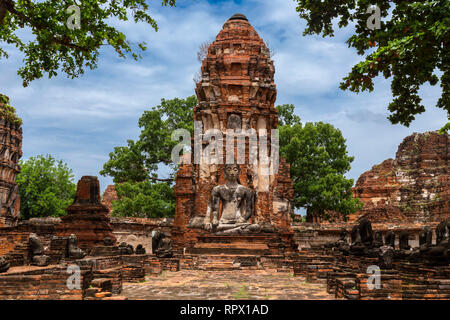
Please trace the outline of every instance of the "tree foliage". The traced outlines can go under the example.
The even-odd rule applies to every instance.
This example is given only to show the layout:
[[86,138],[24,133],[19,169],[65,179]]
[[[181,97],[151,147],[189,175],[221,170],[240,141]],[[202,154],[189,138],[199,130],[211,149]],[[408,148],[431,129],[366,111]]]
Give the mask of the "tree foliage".
[[330,218],[329,211],[335,211],[341,213],[344,218],[350,213],[354,212],[361,208],[360,199],[354,199],[352,193],[353,179],[346,179],[344,175],[350,170],[350,165],[354,158],[348,155],[345,142],[341,132],[330,124],[321,122],[302,124],[299,117],[293,114],[294,105],[283,105],[277,107],[279,114],[280,155],[284,157],[290,165],[290,172],[294,187],[294,198],[293,203],[296,208],[306,208],[308,213],[313,213],[326,219]]
[[197,100],[195,96],[191,96],[184,99],[175,98],[170,100],[161,99],[161,104],[149,111],[145,111],[139,121],[139,127],[142,129],[138,143],[145,154],[145,165],[149,172],[155,172],[158,168],[158,164],[164,164],[174,169],[175,167],[171,160],[171,151],[178,142],[171,139],[172,131],[179,129],[185,129],[189,131],[192,137],[194,128],[193,117],[193,109],[197,104]]
[[10,105],[10,102],[9,97],[5,96],[7,95],[0,94],[0,118],[2,118],[9,122],[14,124],[17,126],[21,126],[22,124],[22,120],[21,118],[17,116],[16,111],[14,107]]
[[[158,28],[156,21],[149,14],[149,6],[146,0],[109,0],[87,1],[63,0],[0,0],[0,42],[14,45],[25,54],[24,65],[18,70],[18,74],[23,80],[23,85],[27,86],[31,80],[40,78],[46,73],[49,77],[56,76],[59,69],[73,79],[83,73],[85,68],[96,69],[101,46],[111,46],[122,59],[130,55],[136,60],[142,57],[136,53],[136,49],[146,50],[146,42],[132,44],[125,35],[114,26],[114,21],[125,21],[132,20],[136,23],[141,22],[149,24],[156,32]],[[76,5],[80,8],[81,18],[80,28],[68,28],[67,23],[73,17],[74,11],[68,10],[71,5]],[[22,29],[30,29],[34,38],[29,42]],[[175,6],[175,0],[162,0],[162,5]],[[0,57],[9,58],[6,50],[0,47]]]
[[140,182],[146,180],[148,177],[148,170],[144,167],[145,157],[139,145],[131,139],[127,141],[128,146],[123,146],[115,147],[113,152],[109,152],[109,160],[104,164],[103,168],[100,172],[101,175],[106,176],[112,176],[115,183],[119,183],[129,181]]
[[155,218],[162,217],[173,217],[175,212],[175,198],[173,189],[170,183],[166,182],[157,182],[157,183],[147,180],[148,181],[136,182],[127,182],[115,185],[116,190],[119,200],[112,203],[113,214],[117,216],[126,216]]
[[[392,77],[391,88],[394,99],[388,106],[390,113],[388,119],[394,124],[398,123],[408,126],[414,120],[416,115],[424,112],[425,108],[419,95],[419,88],[427,82],[432,85],[436,85],[440,79],[442,94],[437,103],[437,107],[445,109],[450,119],[450,2],[446,0],[424,1],[412,1],[400,0],[396,1],[376,0],[344,0],[340,1],[328,0],[319,1],[305,0],[295,0],[298,2],[297,11],[301,18],[305,18],[308,23],[303,35],[314,34],[320,34],[324,36],[333,36],[333,20],[337,19],[338,28],[346,27],[349,23],[355,23],[355,32],[347,41],[348,46],[356,49],[359,56],[368,53],[364,60],[355,65],[340,85],[341,89],[355,92],[366,91],[374,91],[373,78],[382,75],[387,79]],[[367,10],[372,4],[379,7],[383,18],[379,29],[371,30],[367,25],[367,21],[373,13]]]
[[[172,141],[171,136],[173,131],[177,129],[187,129],[192,135],[193,131],[193,108],[197,104],[197,100],[195,96],[191,96],[184,99],[175,98],[168,100],[162,99],[161,104],[143,113],[138,122],[139,126],[142,130],[138,141],[128,140],[128,146],[117,147],[109,155],[110,159],[104,164],[103,168],[100,172],[101,175],[113,177],[114,183],[129,182],[141,182],[150,179],[155,181],[162,180],[173,180],[173,175],[175,167],[171,160],[171,153],[173,148],[178,142]],[[169,177],[158,179],[158,171],[164,164],[173,170]]]
[[292,104],[285,104],[283,105],[279,105],[276,107],[278,114],[278,126],[292,126],[297,124],[301,124],[301,118],[294,114],[295,106]]
[[62,216],[66,213],[65,209],[73,202],[76,190],[76,184],[73,182],[74,176],[71,169],[61,160],[56,160],[50,155],[39,155],[35,157],[30,157],[27,161],[20,160],[21,171],[17,176],[16,180],[19,187],[19,191],[21,199],[21,216],[25,219],[36,217]]
[[[178,142],[171,140],[172,132],[177,129],[185,129],[193,134],[193,109],[197,102],[196,96],[191,96],[185,99],[176,98],[168,100],[162,99],[161,104],[144,113],[139,120],[139,126],[142,130],[138,141],[128,140],[127,146],[116,147],[109,155],[110,159],[105,164],[99,174],[106,176],[112,176],[115,184],[119,200],[113,202],[113,210],[116,214],[125,216],[170,217],[174,215],[175,201],[172,186],[175,173],[177,166],[171,162],[171,153],[173,148]],[[164,168],[169,169],[169,175],[161,178],[158,174]]]

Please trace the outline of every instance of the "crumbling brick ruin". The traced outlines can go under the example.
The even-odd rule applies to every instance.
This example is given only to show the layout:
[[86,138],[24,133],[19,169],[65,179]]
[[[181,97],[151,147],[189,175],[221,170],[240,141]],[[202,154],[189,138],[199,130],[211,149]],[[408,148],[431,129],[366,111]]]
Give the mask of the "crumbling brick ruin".
[[[178,172],[175,188],[176,200],[176,209],[173,236],[175,248],[180,252],[184,248],[198,252],[201,246],[206,253],[208,244],[199,245],[204,241],[212,241],[213,233],[205,230],[205,226],[213,222],[212,193],[214,188],[225,183],[225,165],[227,157],[226,138],[233,133],[251,129],[258,133],[264,130],[268,140],[268,149],[267,154],[271,156],[271,129],[276,129],[278,121],[277,112],[274,106],[276,95],[276,87],[274,81],[274,66],[267,47],[244,15],[236,14],[226,22],[214,41],[209,47],[201,68],[201,80],[197,83],[196,92],[199,103],[194,109],[194,120],[202,124],[201,134],[204,138],[209,130],[215,130],[223,135],[223,161],[219,163],[195,162],[195,154],[191,155],[191,164],[182,164]],[[248,221],[252,225],[268,229],[273,228],[274,233],[263,232],[258,236],[261,248],[269,249],[267,245],[281,240],[280,248],[284,246],[287,251],[291,251],[292,231],[290,226],[292,209],[290,202],[293,196],[293,187],[290,177],[288,164],[281,158],[278,172],[270,172],[269,165],[263,163],[261,151],[251,145],[248,137],[245,141],[245,164],[239,164],[239,183],[255,196],[253,211]],[[245,240],[243,235],[240,239],[228,235],[216,240],[220,242],[227,241],[243,243],[247,241],[254,242],[249,238]],[[250,155],[258,157],[258,164],[250,163]],[[233,160],[237,159],[237,148],[235,144]],[[207,145],[204,141],[201,147],[203,153]]]
[[115,189],[115,185],[108,185],[102,197],[101,203],[108,208],[108,212],[111,213],[112,209],[112,205],[113,201],[118,200],[118,197]]
[[75,199],[73,204],[67,208],[67,214],[61,218],[62,222],[58,227],[57,236],[69,236],[76,233],[81,248],[85,249],[89,249],[102,243],[104,239],[108,237],[115,241],[111,226],[109,222],[108,209],[100,201],[100,189],[97,177],[88,176],[84,176],[78,183]]
[[387,159],[361,175],[353,188],[354,196],[360,198],[364,204],[363,209],[350,216],[350,221],[356,221],[359,216],[367,216],[373,223],[381,222],[421,223],[438,222],[450,217],[450,174],[449,170],[450,148],[449,134],[439,134],[435,132],[426,132],[424,133],[415,133],[405,138],[398,148],[395,159]]
[[[395,159],[388,159],[361,175],[353,189],[355,197],[359,197],[365,205],[361,210],[350,216],[349,222],[344,222],[335,215],[336,219],[333,223],[322,221],[318,224],[298,224],[294,227],[297,242],[301,248],[299,257],[294,263],[294,275],[307,277],[310,281],[323,281],[327,283],[327,291],[338,298],[355,299],[450,299],[450,283],[449,228],[450,220],[449,195],[450,191],[449,178],[449,135],[435,132],[426,132],[421,134],[415,133],[405,138],[399,146]],[[344,230],[350,235],[363,219],[372,222],[373,234],[379,233],[378,246],[373,238],[366,247],[354,239],[350,240],[348,236],[338,241],[339,234]],[[374,289],[370,284],[368,270],[369,266],[380,267],[382,280],[379,288]],[[386,267],[383,258],[391,254],[391,265]],[[351,253],[352,246],[359,249],[359,254]],[[386,242],[388,234],[391,242]]]
[[[100,203],[98,178],[85,175],[79,182],[74,203],[66,209],[68,214],[61,218],[36,218],[21,222],[15,226],[0,227],[0,299],[80,300],[121,300],[127,298],[120,296],[123,282],[139,282],[144,280],[146,275],[158,275],[164,270],[178,271],[180,267],[180,258],[167,258],[161,259],[152,253],[152,232],[157,229],[170,237],[171,221],[166,219],[120,219],[114,218],[111,224],[107,208]],[[67,282],[73,268],[80,268],[80,287],[69,288]],[[138,244],[130,244],[122,240],[135,238],[134,242],[143,241]],[[117,245],[116,238],[120,239],[121,243]]]
[[0,227],[5,226],[12,226],[16,224],[20,215],[20,198],[18,188],[16,182],[16,177],[20,170],[18,162],[22,155],[22,134],[21,121],[15,116],[14,109],[9,104],[9,99],[7,96],[0,94],[0,157],[1,161],[0,166]]
[[[350,216],[350,222],[339,220],[329,223],[316,219],[314,223],[300,223],[291,221],[293,190],[288,164],[281,158],[278,172],[270,171],[270,164],[250,162],[250,155],[261,157],[258,149],[251,149],[250,139],[246,137],[244,163],[230,164],[195,162],[194,155],[189,155],[191,162],[180,165],[175,184],[176,210],[174,219],[148,219],[111,217],[112,201],[118,200],[113,186],[108,186],[101,201],[98,177],[85,176],[79,181],[74,203],[67,208],[67,215],[60,218],[36,218],[18,222],[20,203],[15,182],[21,150],[22,133],[20,125],[5,97],[0,94],[0,131],[2,139],[0,187],[1,200],[0,221],[0,299],[56,299],[121,300],[127,298],[120,296],[124,282],[141,282],[150,276],[158,276],[164,271],[195,270],[210,271],[269,270],[275,272],[290,272],[307,280],[322,282],[335,297],[349,299],[450,299],[450,238],[448,134],[439,135],[435,132],[410,135],[400,145],[395,159],[389,159],[360,176],[353,193],[365,203],[362,210]],[[266,129],[269,140],[279,121],[275,107],[276,89],[273,78],[275,70],[266,45],[243,15],[238,13],[227,21],[209,48],[201,69],[201,79],[195,88],[199,103],[194,110],[194,120],[202,123],[200,135],[205,139],[208,129],[215,129],[226,138],[231,129]],[[378,288],[371,288],[369,268],[380,268],[382,282]],[[80,287],[72,288],[67,283],[70,270],[80,270]],[[231,152],[223,144],[224,161]],[[233,146],[235,161],[237,156],[237,146]],[[209,144],[205,142],[200,145],[202,151]],[[268,142],[268,156],[272,146]]]

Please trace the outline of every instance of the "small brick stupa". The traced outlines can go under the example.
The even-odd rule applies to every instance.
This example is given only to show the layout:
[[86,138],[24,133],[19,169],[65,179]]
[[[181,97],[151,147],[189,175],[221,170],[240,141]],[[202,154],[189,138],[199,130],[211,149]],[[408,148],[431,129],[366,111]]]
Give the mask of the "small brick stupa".
[[116,240],[110,222],[108,214],[108,208],[100,202],[100,188],[98,179],[94,176],[83,176],[78,182],[74,203],[66,209],[67,215],[61,218],[62,221],[58,227],[57,236],[68,236],[75,234],[78,240],[78,246],[84,250],[89,249],[97,245],[103,245],[104,238],[109,237],[115,242]]
[[[207,130],[214,129],[223,135],[223,164],[196,163],[193,153],[191,164],[182,164],[178,172],[175,187],[176,207],[173,236],[175,250],[193,252],[200,248],[216,252],[219,247],[241,248],[240,252],[246,252],[245,243],[261,244],[259,252],[280,253],[292,248],[292,235],[291,222],[293,187],[289,172],[289,165],[280,157],[278,170],[273,172],[261,158],[261,150],[249,145],[249,137],[245,141],[245,163],[235,161],[238,167],[231,168],[229,173],[239,177],[232,178],[239,191],[235,194],[224,195],[235,190],[228,180],[225,141],[231,130],[246,132],[253,129],[257,132],[266,132],[268,144],[267,154],[271,156],[271,129],[276,129],[278,122],[277,112],[274,106],[277,93],[274,81],[274,66],[270,56],[270,51],[243,14],[237,14],[226,21],[216,39],[209,47],[201,68],[201,78],[196,87],[196,93],[199,103],[194,109],[194,121],[202,123],[201,136],[205,136]],[[235,203],[245,197],[247,212],[241,217],[242,209],[231,203],[228,210],[224,209],[228,200],[234,198]],[[258,159],[257,163],[249,161],[250,154]],[[233,209],[237,217],[233,226]],[[237,159],[237,143],[233,157]],[[272,246],[275,250],[264,250]],[[258,144],[262,138],[258,134]],[[202,150],[206,147],[203,140]],[[224,219],[224,211],[228,212]]]

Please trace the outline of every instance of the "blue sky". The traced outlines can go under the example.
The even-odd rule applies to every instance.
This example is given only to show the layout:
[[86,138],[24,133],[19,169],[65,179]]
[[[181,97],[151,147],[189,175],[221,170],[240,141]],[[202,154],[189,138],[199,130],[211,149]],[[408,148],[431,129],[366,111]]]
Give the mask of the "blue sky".
[[[98,69],[88,72],[78,80],[67,79],[62,73],[55,78],[35,80],[25,89],[16,72],[23,58],[22,54],[13,48],[9,49],[10,59],[1,61],[0,86],[1,92],[9,96],[23,122],[23,158],[48,153],[66,162],[74,171],[77,180],[84,175],[97,175],[115,146],[125,145],[127,139],[137,139],[140,131],[136,123],[143,112],[158,104],[161,98],[185,97],[194,94],[193,75],[201,68],[196,56],[200,43],[213,40],[226,20],[237,12],[244,13],[260,35],[275,52],[274,59],[276,71],[275,78],[278,91],[276,104],[293,103],[296,107],[295,112],[304,121],[326,121],[340,129],[347,140],[349,154],[356,157],[347,176],[356,180],[366,170],[388,158],[394,157],[399,143],[409,134],[438,129],[447,122],[445,112],[434,107],[441,91],[439,87],[426,86],[420,91],[427,111],[416,118],[410,128],[390,124],[387,119],[387,106],[391,98],[390,81],[380,78],[376,80],[375,92],[360,94],[342,91],[338,88],[340,81],[362,57],[346,46],[345,41],[352,31],[351,27],[337,32],[334,38],[323,38],[319,36],[301,36],[306,23],[297,16],[294,0],[209,1],[199,0],[179,0],[176,8],[162,7],[155,0],[151,6],[151,14],[157,21],[160,29],[157,33],[147,25],[128,22],[118,22],[117,26],[128,35],[130,42],[148,42],[148,50],[138,62],[118,58],[110,48],[102,51]],[[112,182],[111,177],[100,177],[102,191]]]

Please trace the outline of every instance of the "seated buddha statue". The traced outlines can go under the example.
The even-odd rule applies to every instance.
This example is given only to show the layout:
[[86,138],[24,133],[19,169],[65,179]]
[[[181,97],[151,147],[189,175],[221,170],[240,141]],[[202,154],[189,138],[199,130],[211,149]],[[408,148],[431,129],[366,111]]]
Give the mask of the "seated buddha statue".
[[[250,189],[243,186],[239,183],[240,167],[236,164],[226,164],[224,170],[225,184],[214,187],[212,191],[209,205],[212,217],[212,221],[205,224],[205,229],[219,233],[227,234],[230,233],[242,233],[247,231],[256,232],[260,225],[252,224],[248,221],[254,212],[254,192]],[[220,208],[222,208],[220,213]]]

